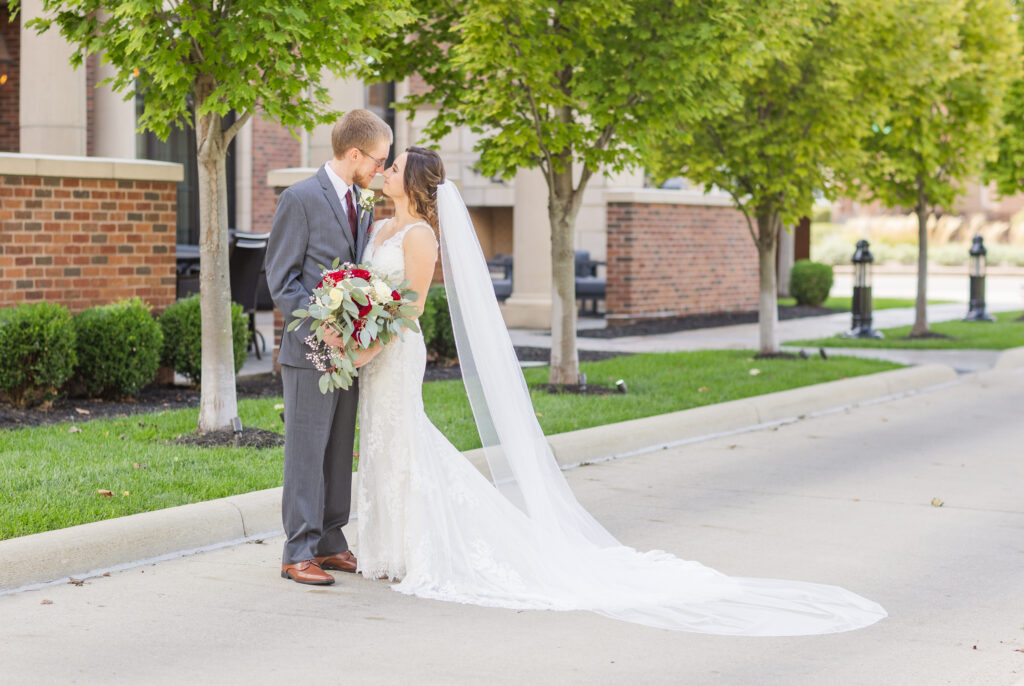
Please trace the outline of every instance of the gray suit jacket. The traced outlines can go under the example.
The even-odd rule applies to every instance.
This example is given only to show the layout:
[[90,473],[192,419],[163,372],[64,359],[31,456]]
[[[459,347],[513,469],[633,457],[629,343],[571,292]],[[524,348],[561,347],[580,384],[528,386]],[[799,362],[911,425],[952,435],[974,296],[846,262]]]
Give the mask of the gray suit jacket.
[[[357,241],[353,241],[347,215],[323,166],[315,175],[286,189],[279,198],[267,247],[265,269],[270,294],[277,308],[284,315],[285,327],[294,319],[292,311],[307,308],[312,290],[321,279],[320,264],[329,268],[336,257],[343,262],[357,263],[362,255],[373,213],[357,207],[358,227]],[[304,357],[310,351],[304,340],[310,333],[308,323],[283,333],[278,359],[281,364],[312,369],[312,363]]]

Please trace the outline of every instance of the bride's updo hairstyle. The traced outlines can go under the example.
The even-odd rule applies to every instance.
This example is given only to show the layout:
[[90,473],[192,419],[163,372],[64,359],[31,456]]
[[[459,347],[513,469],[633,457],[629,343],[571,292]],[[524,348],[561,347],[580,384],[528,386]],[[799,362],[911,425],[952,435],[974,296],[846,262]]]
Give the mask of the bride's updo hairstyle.
[[425,219],[436,231],[438,230],[437,187],[445,181],[445,170],[439,154],[434,150],[417,146],[412,146],[406,149],[407,156],[403,177],[403,184],[410,201],[410,206],[417,214]]

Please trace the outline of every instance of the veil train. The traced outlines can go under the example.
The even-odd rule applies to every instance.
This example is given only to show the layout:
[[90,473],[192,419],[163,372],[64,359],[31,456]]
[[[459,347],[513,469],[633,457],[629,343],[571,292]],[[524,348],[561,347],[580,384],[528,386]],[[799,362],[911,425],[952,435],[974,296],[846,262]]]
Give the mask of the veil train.
[[832,633],[865,627],[887,616],[881,606],[839,587],[804,582],[729,577],[696,562],[686,561],[662,551],[639,552],[620,543],[578,503],[558,466],[537,421],[528,390],[495,297],[488,270],[467,209],[455,185],[449,180],[437,187],[442,267],[463,379],[495,487],[533,522],[538,536],[549,538],[541,548],[562,551],[550,573],[574,575],[574,604],[582,598],[592,606],[582,607],[614,618],[662,628],[716,634],[776,636]]

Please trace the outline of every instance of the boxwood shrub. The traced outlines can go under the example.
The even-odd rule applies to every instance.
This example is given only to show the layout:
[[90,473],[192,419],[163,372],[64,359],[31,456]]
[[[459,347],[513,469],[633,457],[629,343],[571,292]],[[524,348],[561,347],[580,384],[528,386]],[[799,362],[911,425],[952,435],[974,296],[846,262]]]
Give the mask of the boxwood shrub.
[[[158,321],[163,331],[163,348],[162,363],[185,377],[193,384],[198,384],[201,379],[201,315],[199,298],[197,294],[177,301],[166,309],[160,316]],[[246,359],[249,336],[248,323],[241,305],[232,302],[231,317],[235,373],[239,371]]]
[[160,326],[151,314],[151,306],[136,298],[113,304],[91,308],[80,313],[74,317],[78,363],[76,373],[88,395],[113,399],[132,396],[154,379],[160,364],[164,337]]
[[28,406],[46,402],[57,396],[61,388],[71,376],[76,363],[75,332],[69,311],[61,304],[41,303],[30,303],[0,310],[0,389],[12,403],[18,406]]

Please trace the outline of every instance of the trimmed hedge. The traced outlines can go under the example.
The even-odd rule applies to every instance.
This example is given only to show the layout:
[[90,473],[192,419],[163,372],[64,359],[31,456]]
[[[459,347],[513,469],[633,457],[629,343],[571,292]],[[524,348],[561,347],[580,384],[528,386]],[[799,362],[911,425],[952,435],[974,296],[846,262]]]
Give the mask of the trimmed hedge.
[[423,314],[419,317],[419,322],[427,349],[442,358],[457,359],[457,351],[453,333],[445,288],[441,286],[434,286],[428,292]]
[[[158,320],[163,332],[163,346],[162,363],[188,379],[195,385],[201,381],[201,314],[198,294],[176,301],[161,314]],[[232,331],[235,372],[238,372],[246,360],[249,337],[248,322],[241,305],[233,302],[231,306]]]
[[799,305],[819,306],[827,299],[833,283],[833,271],[832,266],[803,259],[796,261],[791,271],[789,288],[790,295],[794,297]]
[[76,372],[89,396],[114,399],[132,396],[154,379],[160,365],[164,337],[160,326],[151,314],[151,307],[137,298],[88,309],[73,317],[78,363]]
[[15,406],[26,406],[45,402],[57,396],[60,389],[71,376],[76,363],[75,332],[69,311],[63,305],[47,303],[31,303],[0,310],[0,388]]

